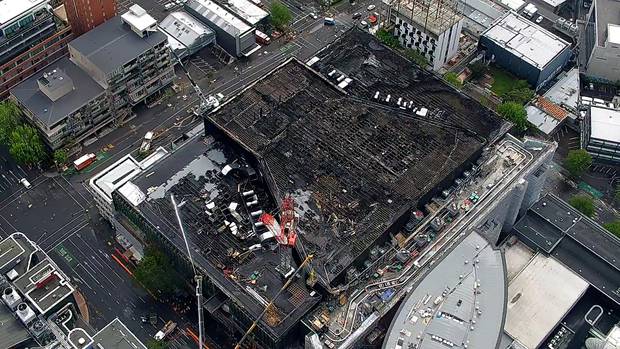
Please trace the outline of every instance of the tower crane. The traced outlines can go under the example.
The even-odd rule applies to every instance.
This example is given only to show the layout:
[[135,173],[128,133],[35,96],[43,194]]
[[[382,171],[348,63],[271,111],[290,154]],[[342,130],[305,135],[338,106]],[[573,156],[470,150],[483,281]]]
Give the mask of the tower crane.
[[172,52],[179,65],[190,82],[194,90],[199,98],[199,106],[194,111],[194,115],[199,116],[203,116],[207,112],[219,106],[219,104],[223,96],[219,94],[215,96],[211,95],[206,96],[202,90],[192,77],[187,69],[183,64],[179,56],[171,48],[171,52]]
[[170,199],[175,212],[180,231],[182,235],[188,255],[193,271],[196,284],[196,293],[198,312],[198,328],[199,332],[198,343],[198,348],[203,349],[204,335],[203,301],[202,281],[203,281],[201,274],[197,272],[184,228],[180,214],[179,208],[184,205],[184,201],[177,205],[174,195],[170,194]]

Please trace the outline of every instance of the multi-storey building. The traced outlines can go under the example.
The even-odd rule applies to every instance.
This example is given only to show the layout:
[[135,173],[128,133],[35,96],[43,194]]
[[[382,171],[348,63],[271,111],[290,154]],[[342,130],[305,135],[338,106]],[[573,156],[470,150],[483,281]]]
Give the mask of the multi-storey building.
[[107,91],[120,123],[130,112],[130,107],[142,102],[148,96],[171,83],[175,75],[169,49],[167,43],[167,36],[157,30],[157,21],[138,5],[134,5],[125,14],[115,17],[69,43],[70,59],[84,70]]
[[596,0],[592,4],[586,18],[580,38],[581,42],[580,47],[580,56],[579,63],[581,72],[585,74],[589,78],[600,81],[614,83],[620,80],[620,60],[617,59],[620,54],[620,17],[618,14],[620,11],[620,5],[618,2],[609,0]]
[[620,111],[616,109],[600,106],[590,106],[586,113],[581,125],[581,147],[587,150],[592,156],[595,161],[615,165],[620,164]]
[[65,10],[70,24],[76,37],[85,33],[91,30],[97,26],[117,15],[117,8],[115,0],[64,0]]
[[35,126],[39,129],[49,147],[55,149],[69,145],[73,146],[105,129],[115,127],[124,122],[132,113],[131,108],[173,81],[175,77],[166,35],[156,30],[156,21],[139,6],[134,5],[129,12],[108,21],[69,43],[70,59],[62,59],[48,66],[46,70],[28,79],[11,90],[12,97]]
[[71,28],[67,26],[53,14],[48,0],[1,0],[0,5],[0,98],[6,97],[9,89],[51,62],[66,54],[66,43],[72,39]]
[[458,51],[460,36],[463,24],[463,17],[457,10],[456,5],[449,2],[427,2],[419,0],[411,0],[403,1],[383,0],[389,22],[394,28],[393,34],[397,37],[403,47],[416,50],[426,58],[433,70],[438,70],[446,63],[455,56]]

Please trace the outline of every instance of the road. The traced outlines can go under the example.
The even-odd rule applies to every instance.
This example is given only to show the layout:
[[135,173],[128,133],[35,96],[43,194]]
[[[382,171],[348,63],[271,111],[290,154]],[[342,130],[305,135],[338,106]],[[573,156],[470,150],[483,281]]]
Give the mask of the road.
[[[186,77],[178,70],[176,83],[181,92],[176,95],[163,98],[159,104],[149,108],[140,105],[135,111],[137,116],[122,127],[111,132],[84,148],[82,153],[96,152],[100,160],[82,173],[60,176],[18,166],[11,161],[5,149],[0,149],[0,237],[5,237],[15,231],[23,232],[49,254],[70,278],[86,299],[89,310],[89,321],[92,328],[99,329],[118,316],[145,343],[169,319],[179,322],[180,328],[192,327],[195,331],[193,316],[179,314],[168,304],[160,303],[142,289],[112,257],[117,246],[112,228],[98,214],[85,185],[89,178],[123,156],[136,150],[147,131],[155,131],[157,135],[152,146],[167,146],[175,139],[201,122],[188,111],[199,102]],[[185,63],[202,89],[209,93],[220,93],[230,97],[292,56],[304,61],[356,23],[351,18],[352,12],[362,12],[369,2],[361,2],[354,6],[345,1],[333,8],[329,14],[336,19],[336,26],[324,26],[322,13],[295,0],[285,0],[294,15],[292,27],[296,34],[291,42],[275,41],[250,57],[225,65],[207,48]],[[194,342],[182,331],[178,331],[171,343],[174,348],[195,347]],[[163,6],[166,1],[144,2],[153,9],[156,19],[164,15]],[[158,322],[155,326],[140,322],[140,317],[152,313],[158,314]],[[119,2],[119,13],[129,7],[131,2],[124,0]],[[25,177],[33,186],[28,190],[18,181]],[[218,347],[211,342],[211,347]]]

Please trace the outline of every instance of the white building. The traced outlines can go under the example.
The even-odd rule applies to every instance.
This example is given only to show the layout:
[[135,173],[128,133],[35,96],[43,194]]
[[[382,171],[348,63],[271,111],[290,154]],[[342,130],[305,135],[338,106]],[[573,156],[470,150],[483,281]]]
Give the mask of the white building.
[[211,44],[215,44],[216,40],[215,32],[210,28],[198,20],[194,18],[187,13],[182,11],[178,11],[169,14],[159,25],[159,29],[168,37],[168,42],[172,50],[181,58],[188,56]]
[[594,106],[593,104],[587,112],[581,128],[581,136],[582,148],[584,148],[591,154],[595,161],[614,164],[620,164],[620,110],[615,109],[602,106]]
[[394,25],[394,34],[399,40],[400,44],[404,47],[416,50],[424,56],[434,70],[438,70],[446,63],[455,56],[458,51],[460,35],[463,27],[463,17],[454,6],[446,2],[433,1],[426,5],[422,5],[414,0],[397,1],[389,0],[383,0],[389,22]]

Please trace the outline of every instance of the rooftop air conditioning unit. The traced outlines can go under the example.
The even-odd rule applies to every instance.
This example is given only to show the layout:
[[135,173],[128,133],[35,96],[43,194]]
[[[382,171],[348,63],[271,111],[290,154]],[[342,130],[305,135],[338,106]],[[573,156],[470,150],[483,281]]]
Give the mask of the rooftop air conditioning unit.
[[9,288],[4,289],[2,296],[3,301],[7,304],[7,305],[13,312],[17,307],[18,305],[21,301],[21,296],[11,287],[7,287]]
[[16,312],[21,321],[26,325],[27,325],[33,320],[37,317],[36,316],[35,312],[31,309],[29,305],[23,302],[17,306],[17,312]]

